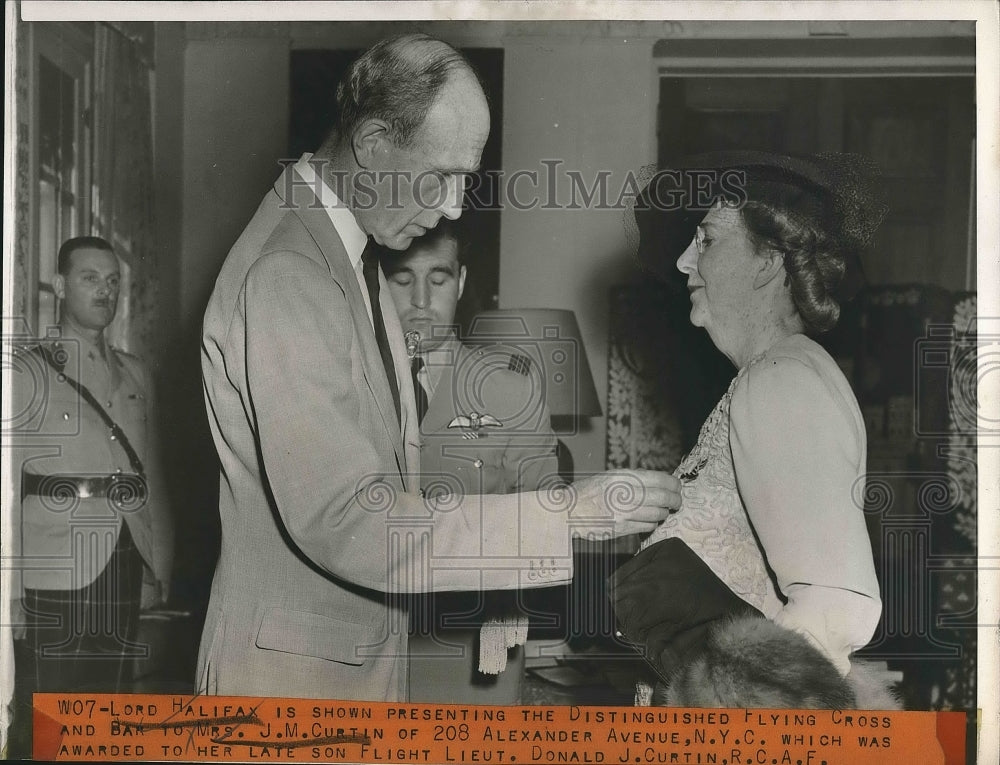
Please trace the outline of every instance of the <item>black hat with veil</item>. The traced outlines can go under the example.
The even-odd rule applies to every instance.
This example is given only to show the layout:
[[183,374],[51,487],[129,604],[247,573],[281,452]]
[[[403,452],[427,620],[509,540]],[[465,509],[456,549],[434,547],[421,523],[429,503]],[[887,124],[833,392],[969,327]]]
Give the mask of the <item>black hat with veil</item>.
[[644,269],[663,279],[670,280],[677,260],[693,239],[698,226],[711,208],[720,202],[742,208],[748,201],[775,200],[785,213],[823,231],[845,259],[845,273],[836,294],[839,299],[850,299],[865,282],[860,256],[885,215],[888,206],[881,200],[877,166],[863,155],[840,153],[795,156],[758,151],[734,150],[692,155],[667,168],[644,167],[640,180],[644,186],[624,216],[629,245]]

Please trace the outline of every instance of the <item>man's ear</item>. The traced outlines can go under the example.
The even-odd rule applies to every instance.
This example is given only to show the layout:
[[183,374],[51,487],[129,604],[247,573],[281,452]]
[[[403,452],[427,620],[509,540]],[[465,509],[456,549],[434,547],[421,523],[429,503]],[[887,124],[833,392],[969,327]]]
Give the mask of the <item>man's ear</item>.
[[357,166],[366,169],[380,166],[380,154],[384,153],[391,142],[388,133],[388,124],[378,119],[369,119],[360,124],[354,132],[352,138],[352,148]]
[[784,258],[782,253],[774,250],[770,250],[757,256],[758,270],[754,278],[753,285],[754,289],[759,289],[764,287],[776,278],[780,274],[784,272]]
[[65,299],[65,278],[62,274],[58,273],[53,277],[53,289],[56,296],[59,300]]
[[458,299],[461,299],[462,295],[463,295],[467,272],[465,265],[461,265],[459,270],[458,283]]

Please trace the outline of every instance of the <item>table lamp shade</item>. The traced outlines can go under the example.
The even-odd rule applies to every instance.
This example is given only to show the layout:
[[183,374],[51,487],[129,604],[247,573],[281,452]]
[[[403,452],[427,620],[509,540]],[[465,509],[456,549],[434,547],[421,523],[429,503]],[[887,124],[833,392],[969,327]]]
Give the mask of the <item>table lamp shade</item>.
[[545,400],[552,416],[600,416],[603,412],[595,387],[583,341],[574,312],[570,310],[535,308],[488,310],[474,317],[466,341],[469,345],[492,348],[504,353],[509,349],[509,368],[535,377],[543,387]]

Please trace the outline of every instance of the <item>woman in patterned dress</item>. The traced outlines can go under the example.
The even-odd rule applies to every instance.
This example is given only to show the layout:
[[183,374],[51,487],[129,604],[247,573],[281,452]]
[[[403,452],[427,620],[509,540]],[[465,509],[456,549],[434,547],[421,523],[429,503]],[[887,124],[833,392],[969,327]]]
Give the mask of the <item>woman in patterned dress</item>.
[[[677,267],[687,278],[693,324],[704,329],[737,370],[730,387],[702,427],[697,444],[674,472],[683,482],[682,506],[646,539],[638,556],[616,575],[616,609],[626,637],[641,644],[667,689],[666,701],[694,705],[826,705],[809,697],[814,683],[829,682],[835,691],[829,704],[843,705],[835,690],[852,669],[848,657],[872,638],[881,614],[881,600],[862,508],[866,465],[866,429],[851,387],[833,358],[812,338],[836,325],[840,311],[839,288],[859,265],[858,255],[885,212],[871,194],[871,172],[860,158],[846,155],[791,157],[753,152],[730,152],[691,158],[683,170],[658,173],[639,197],[634,215],[640,232],[640,258],[654,273]],[[750,613],[751,633],[720,633],[719,617]],[[763,694],[757,673],[770,683],[806,686],[784,696]],[[823,678],[808,681],[791,658],[798,650]],[[732,664],[751,678],[741,686]]]

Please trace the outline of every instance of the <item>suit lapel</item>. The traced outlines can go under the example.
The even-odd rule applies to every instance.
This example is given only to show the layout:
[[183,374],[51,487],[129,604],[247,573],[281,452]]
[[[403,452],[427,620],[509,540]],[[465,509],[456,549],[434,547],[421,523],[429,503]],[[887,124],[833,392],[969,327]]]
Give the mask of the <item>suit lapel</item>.
[[[352,267],[344,245],[325,210],[320,206],[312,189],[300,183],[291,183],[282,176],[274,185],[275,191],[295,212],[323,254],[332,275],[345,291],[351,311],[355,329],[359,338],[363,373],[377,405],[384,425],[391,439],[401,473],[406,473],[406,457],[399,425],[394,408],[393,396],[386,378],[373,328],[355,271]],[[386,296],[384,281],[380,291],[380,304]],[[291,190],[290,198],[286,200],[283,191]],[[284,172],[294,173],[290,166]],[[394,363],[397,354],[393,347]],[[400,332],[399,343],[403,342]],[[395,322],[398,332],[398,318]],[[413,408],[411,392],[410,399]]]

